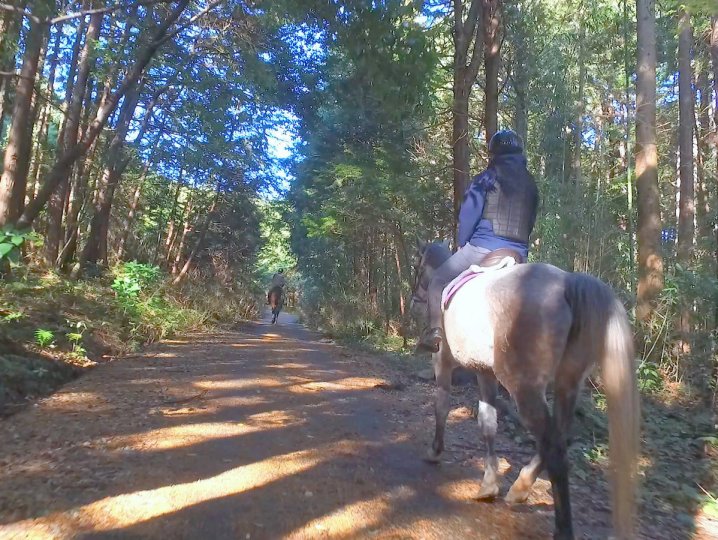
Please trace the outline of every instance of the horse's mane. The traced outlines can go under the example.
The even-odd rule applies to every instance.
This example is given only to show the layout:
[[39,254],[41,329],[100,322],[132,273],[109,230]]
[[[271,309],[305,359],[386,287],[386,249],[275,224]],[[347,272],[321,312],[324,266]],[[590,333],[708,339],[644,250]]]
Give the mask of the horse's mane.
[[437,268],[447,260],[452,255],[448,247],[445,243],[435,242],[427,244],[424,254],[424,263],[428,265],[432,268]]

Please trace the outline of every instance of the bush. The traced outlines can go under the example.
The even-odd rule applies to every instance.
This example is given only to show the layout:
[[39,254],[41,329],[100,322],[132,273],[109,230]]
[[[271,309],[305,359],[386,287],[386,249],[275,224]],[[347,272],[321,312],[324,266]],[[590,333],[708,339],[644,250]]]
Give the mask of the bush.
[[119,297],[132,298],[136,298],[141,291],[158,282],[162,276],[162,270],[157,266],[135,262],[128,262],[122,264],[115,269],[115,278],[111,287]]

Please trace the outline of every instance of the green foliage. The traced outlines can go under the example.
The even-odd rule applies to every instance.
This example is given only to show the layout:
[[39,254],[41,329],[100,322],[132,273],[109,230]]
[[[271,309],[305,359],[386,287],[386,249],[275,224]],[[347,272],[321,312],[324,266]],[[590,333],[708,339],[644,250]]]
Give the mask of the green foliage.
[[22,246],[27,242],[41,243],[41,237],[34,232],[20,231],[8,226],[0,228],[0,262],[7,260],[13,263],[19,262]]
[[288,270],[296,266],[297,262],[295,257],[291,250],[289,242],[290,238],[290,230],[289,225],[285,218],[289,212],[287,203],[264,201],[259,201],[257,205],[261,215],[260,230],[261,247],[257,254],[256,268],[263,282],[267,281],[275,271],[281,268]]
[[654,393],[660,390],[663,386],[663,378],[656,365],[650,362],[644,360],[639,365],[637,369],[637,378],[639,387],[642,392],[650,393]]
[[706,493],[702,507],[702,511],[708,516],[713,519],[718,519],[718,496],[715,496],[709,493]]
[[24,314],[20,311],[11,311],[10,313],[4,314],[0,320],[0,322],[10,322],[17,321],[21,320],[24,316]]
[[583,454],[584,459],[591,463],[602,463],[608,461],[608,445],[605,443],[596,442],[594,445],[584,449]]
[[161,269],[157,266],[134,262],[126,262],[119,266],[115,272],[115,280],[113,281],[112,288],[120,298],[136,298],[142,290],[158,282],[161,277]]
[[73,322],[68,320],[67,324],[73,330],[65,334],[66,339],[70,342],[72,348],[70,353],[74,358],[81,359],[86,358],[87,352],[83,345],[84,332],[87,328],[86,322],[81,321]]
[[35,338],[35,342],[38,347],[43,348],[48,348],[53,344],[55,337],[52,331],[45,329],[37,329],[34,334]]

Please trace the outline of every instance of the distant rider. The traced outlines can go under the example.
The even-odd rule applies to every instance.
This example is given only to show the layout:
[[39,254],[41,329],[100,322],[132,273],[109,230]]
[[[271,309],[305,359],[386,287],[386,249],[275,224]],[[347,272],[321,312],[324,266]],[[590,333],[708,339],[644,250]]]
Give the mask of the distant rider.
[[283,289],[286,284],[286,280],[284,274],[284,269],[279,269],[277,273],[274,274],[271,281],[270,288],[268,294],[268,305],[270,302],[270,295],[272,290],[278,287],[283,291]]

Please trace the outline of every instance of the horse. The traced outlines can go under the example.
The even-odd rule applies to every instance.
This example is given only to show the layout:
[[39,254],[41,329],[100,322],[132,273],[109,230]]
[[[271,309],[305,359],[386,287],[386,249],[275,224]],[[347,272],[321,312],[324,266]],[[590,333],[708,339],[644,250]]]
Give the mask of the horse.
[[[613,526],[617,539],[626,540],[634,537],[636,468],[639,442],[639,404],[634,365],[632,332],[625,309],[609,286],[588,274],[567,272],[549,264],[527,263],[489,271],[469,281],[458,290],[443,311],[444,339],[438,353],[431,354],[437,385],[435,397],[435,434],[426,460],[437,463],[444,448],[444,432],[450,405],[451,372],[460,365],[476,372],[480,396],[478,422],[486,447],[484,474],[477,499],[490,501],[499,495],[498,460],[494,447],[497,425],[496,407],[498,383],[504,386],[516,404],[520,419],[536,441],[537,453],[522,470],[505,497],[507,503],[524,503],[540,472],[545,468],[551,481],[555,519],[554,538],[564,540],[574,539],[569,496],[567,438],[579,392],[594,365],[600,362],[608,405],[613,515]],[[446,244],[419,242],[410,309],[414,315],[425,315],[429,284],[433,273],[451,254]],[[546,389],[553,386],[553,410],[548,409]]]
[[271,309],[272,315],[273,315],[271,324],[275,324],[277,321],[280,312],[283,306],[283,290],[281,286],[274,286],[268,294],[268,299]]

